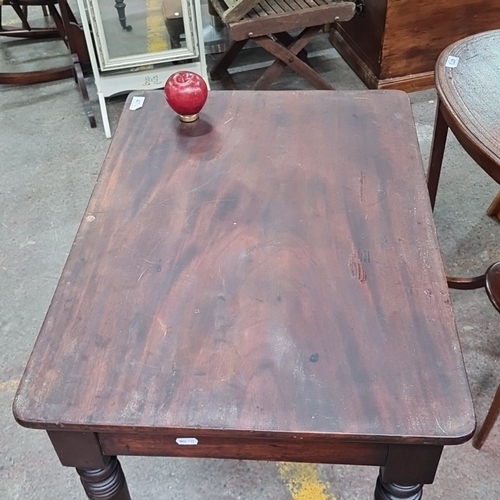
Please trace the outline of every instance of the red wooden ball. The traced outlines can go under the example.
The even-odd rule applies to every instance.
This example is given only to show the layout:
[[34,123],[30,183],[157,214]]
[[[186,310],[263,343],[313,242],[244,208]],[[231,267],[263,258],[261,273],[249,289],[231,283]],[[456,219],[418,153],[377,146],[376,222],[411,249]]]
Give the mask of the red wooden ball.
[[167,80],[164,87],[164,93],[167,102],[174,111],[178,114],[180,119],[187,122],[196,120],[207,99],[208,93],[208,88],[203,78],[199,75],[195,73],[187,71],[180,71],[171,75]]

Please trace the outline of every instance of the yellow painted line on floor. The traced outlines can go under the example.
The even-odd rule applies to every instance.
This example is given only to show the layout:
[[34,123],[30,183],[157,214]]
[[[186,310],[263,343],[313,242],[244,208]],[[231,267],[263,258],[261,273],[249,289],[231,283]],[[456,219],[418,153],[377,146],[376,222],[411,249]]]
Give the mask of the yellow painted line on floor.
[[0,391],[10,391],[15,392],[13,391],[17,390],[19,384],[19,380],[9,380],[7,381],[0,381]]
[[160,52],[167,50],[166,31],[161,9],[161,0],[146,0],[146,6],[147,16],[146,20],[147,40],[147,53]]
[[306,464],[282,462],[277,465],[279,474],[284,484],[285,484],[291,495],[292,500],[336,500],[335,496],[328,492],[328,484],[322,482],[316,468],[313,464]]

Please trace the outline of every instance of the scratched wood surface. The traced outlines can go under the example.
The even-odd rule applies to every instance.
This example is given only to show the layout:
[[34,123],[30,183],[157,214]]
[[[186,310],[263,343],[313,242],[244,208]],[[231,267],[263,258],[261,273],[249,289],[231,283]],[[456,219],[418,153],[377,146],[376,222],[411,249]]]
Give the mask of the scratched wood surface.
[[324,439],[437,444],[458,443],[469,438],[474,428],[473,410],[438,247],[408,97],[400,92],[212,92],[198,122],[183,125],[165,105],[161,91],[147,93],[143,109],[129,112],[127,104],[16,397],[13,410],[18,421],[27,427],[105,432],[165,432],[199,436],[293,438],[301,435]]

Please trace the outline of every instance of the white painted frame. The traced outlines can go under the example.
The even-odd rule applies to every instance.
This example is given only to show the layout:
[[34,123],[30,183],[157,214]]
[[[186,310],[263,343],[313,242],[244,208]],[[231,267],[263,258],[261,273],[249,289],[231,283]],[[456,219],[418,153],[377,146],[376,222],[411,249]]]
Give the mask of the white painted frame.
[[97,57],[94,41],[90,28],[86,7],[85,0],[77,0],[84,33],[89,52],[90,60],[95,82],[105,135],[109,139],[112,135],[108,117],[105,98],[116,94],[140,90],[150,90],[162,88],[167,78],[176,71],[183,70],[196,72],[204,78],[209,88],[209,83],[206,64],[204,44],[202,39],[203,27],[200,0],[194,0],[195,32],[196,41],[198,48],[198,57],[194,59],[190,58],[186,61],[175,65],[152,65],[139,71],[117,72],[102,72]]

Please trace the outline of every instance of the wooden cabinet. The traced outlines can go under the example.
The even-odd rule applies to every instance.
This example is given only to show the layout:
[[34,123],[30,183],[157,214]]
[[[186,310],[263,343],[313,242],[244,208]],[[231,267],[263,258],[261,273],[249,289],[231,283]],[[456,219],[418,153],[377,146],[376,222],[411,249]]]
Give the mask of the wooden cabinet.
[[337,25],[332,29],[330,40],[342,56],[369,88],[393,88],[409,91],[433,86],[433,75],[435,62],[441,51],[450,44],[469,35],[493,29],[500,28],[500,0],[364,0],[364,15],[358,15],[351,21]]

